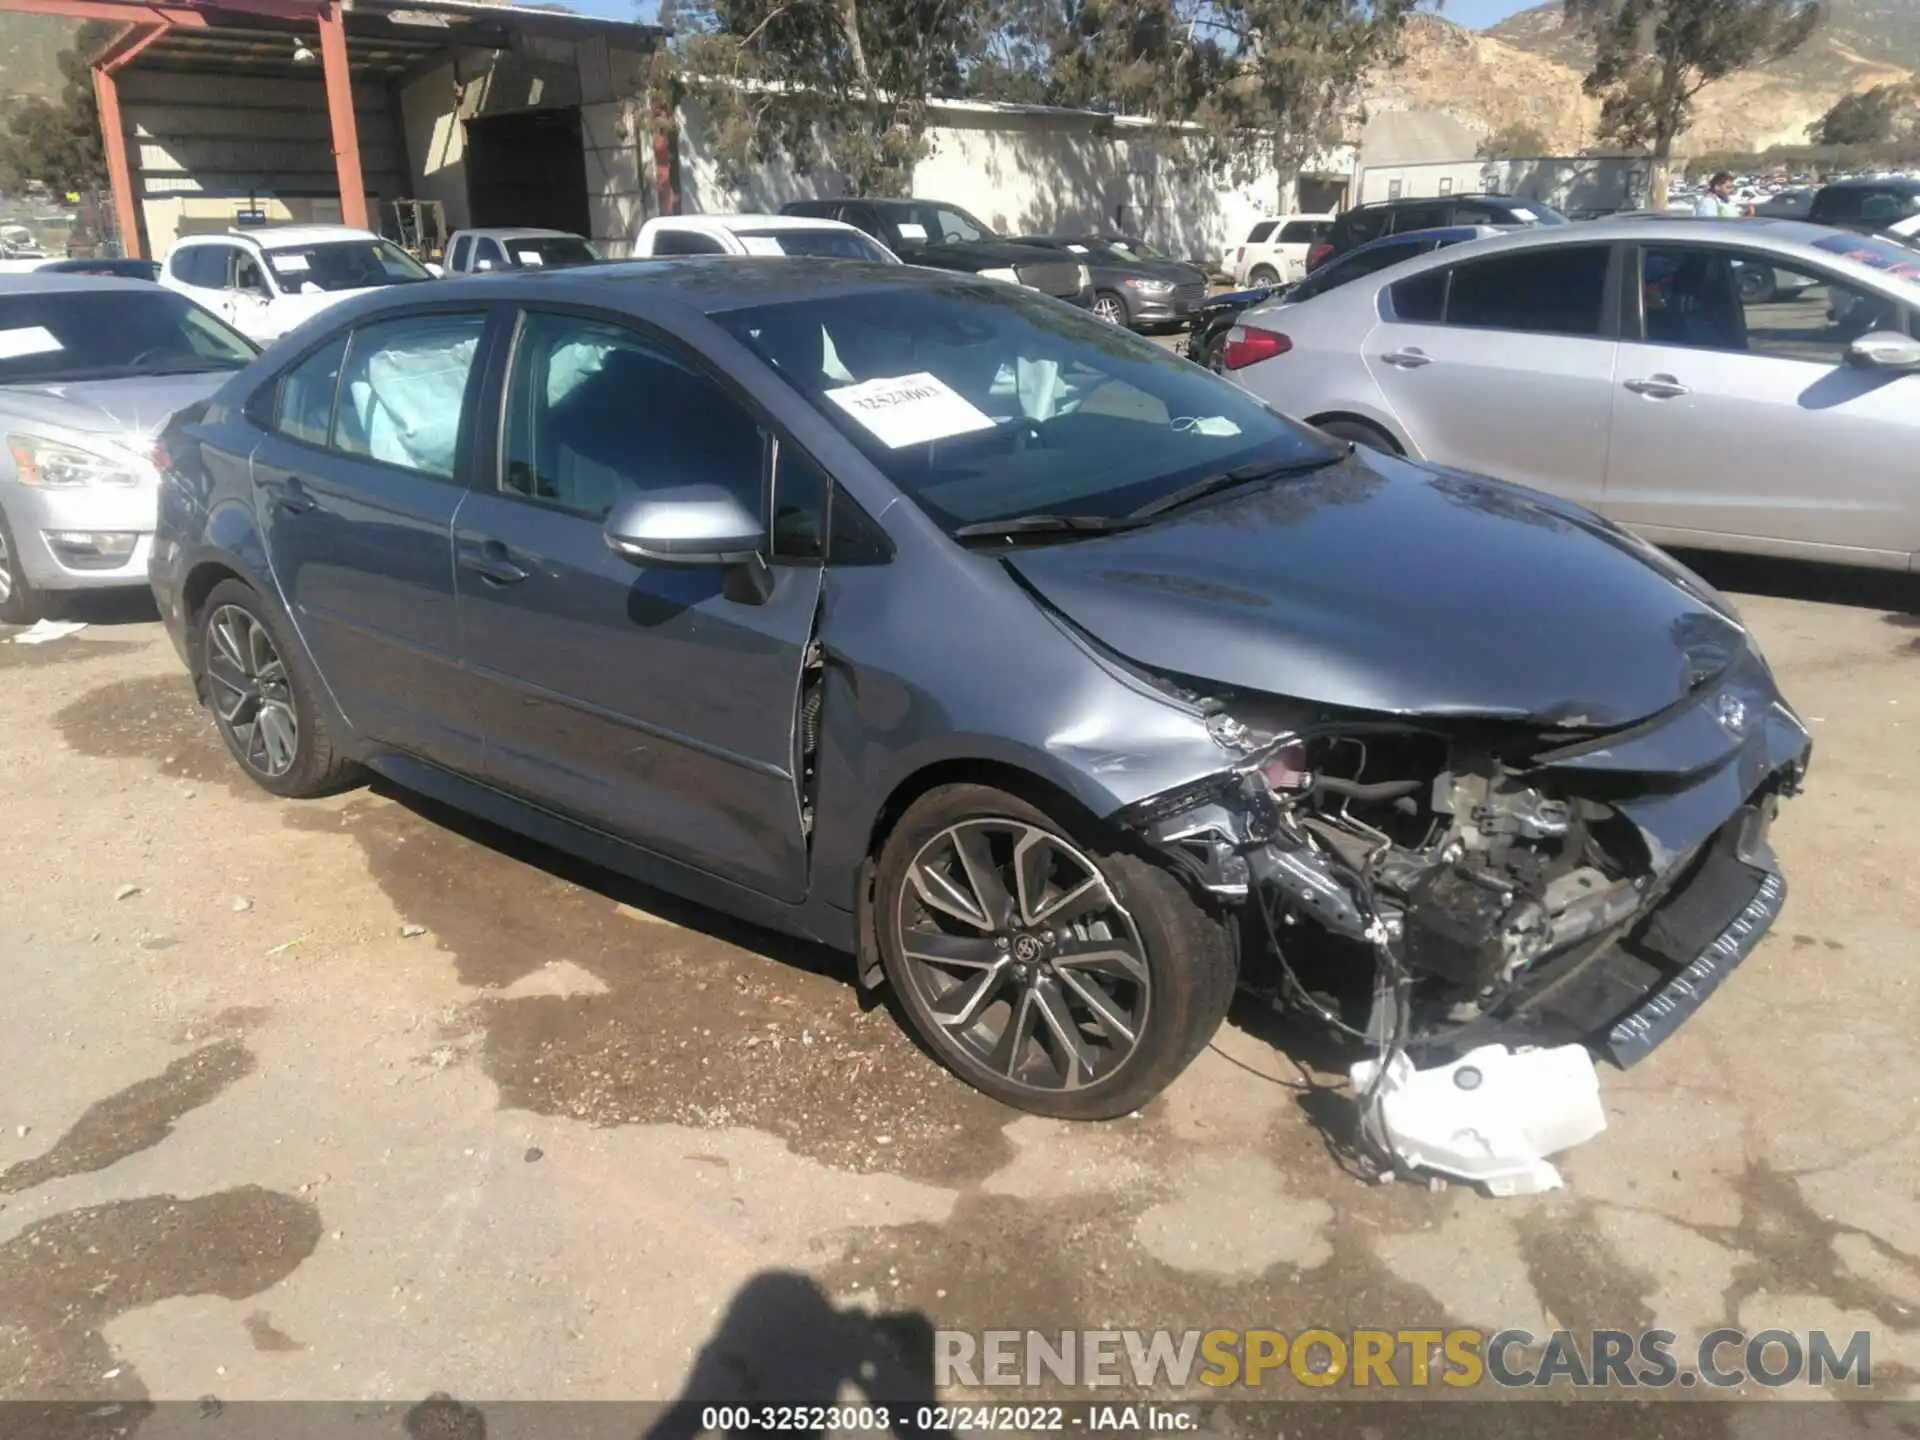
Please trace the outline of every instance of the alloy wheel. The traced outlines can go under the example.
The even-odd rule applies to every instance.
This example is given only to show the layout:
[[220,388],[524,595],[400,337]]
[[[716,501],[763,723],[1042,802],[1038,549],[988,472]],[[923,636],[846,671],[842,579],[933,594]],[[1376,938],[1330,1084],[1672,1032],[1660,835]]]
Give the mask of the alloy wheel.
[[236,605],[224,605],[214,612],[206,626],[206,671],[216,715],[234,750],[253,771],[271,780],[285,775],[298,759],[298,725],[287,667],[264,626],[256,617]]
[[1128,1061],[1145,1028],[1150,997],[1150,972],[1138,929],[1093,862],[1065,839],[1028,823],[1008,819],[977,819],[951,825],[924,844],[909,866],[895,918],[896,937],[908,977],[947,1043],[999,1076],[1036,1090],[1074,1090],[1108,1079]]
[[1125,315],[1121,303],[1115,298],[1108,296],[1100,296],[1095,299],[1092,306],[1092,313],[1098,318],[1110,324],[1119,325],[1124,323]]

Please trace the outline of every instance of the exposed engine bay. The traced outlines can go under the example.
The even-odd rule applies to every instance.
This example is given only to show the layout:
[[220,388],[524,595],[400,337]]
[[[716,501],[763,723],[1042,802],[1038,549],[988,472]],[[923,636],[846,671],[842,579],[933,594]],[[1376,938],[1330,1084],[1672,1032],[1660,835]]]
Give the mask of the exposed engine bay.
[[[1541,1154],[1500,1154],[1483,1118],[1436,1142],[1431,1132],[1452,1085],[1456,1113],[1487,1113],[1496,1096],[1463,1092],[1510,1076],[1509,1131],[1578,1142],[1604,1126],[1593,1085],[1568,1077],[1596,1052],[1628,1065],[1666,1035],[1759,939],[1785,892],[1764,837],[1779,797],[1796,790],[1806,757],[1797,720],[1775,737],[1750,737],[1729,721],[1737,706],[1721,697],[1723,746],[1703,767],[1690,752],[1668,773],[1578,769],[1583,757],[1618,754],[1620,739],[1512,723],[1305,717],[1289,702],[1234,695],[1223,702],[1200,697],[1216,740],[1245,758],[1209,783],[1134,806],[1127,818],[1219,900],[1243,911],[1243,983],[1365,1045],[1372,1056],[1353,1067],[1362,1145],[1382,1174],[1419,1169],[1476,1180],[1505,1195],[1559,1184]],[[1724,785],[1708,781],[1744,751],[1752,779],[1728,805]],[[1422,1115],[1423,1141],[1395,1133],[1393,1107]],[[1686,827],[1649,821],[1661,805],[1695,810]],[[1668,803],[1695,788],[1714,794],[1719,811]],[[1559,1114],[1545,1114],[1547,1089],[1570,1097]],[[1789,757],[1781,764],[1755,750],[1770,743]]]

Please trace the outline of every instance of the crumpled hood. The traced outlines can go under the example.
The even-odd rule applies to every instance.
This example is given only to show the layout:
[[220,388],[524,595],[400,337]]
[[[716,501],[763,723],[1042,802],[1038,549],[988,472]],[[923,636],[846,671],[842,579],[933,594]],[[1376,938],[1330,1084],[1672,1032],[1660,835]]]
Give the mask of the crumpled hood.
[[1634,541],[1579,507],[1499,482],[1360,451],[1334,467],[1197,506],[1139,531],[1012,552],[1006,562],[1060,612],[1119,654],[1154,669],[1322,705],[1401,715],[1500,717],[1568,727],[1613,727],[1637,721],[1679,701],[1744,653],[1746,633],[1679,569],[1663,574]]
[[76,432],[147,436],[156,433],[173,413],[212,394],[236,372],[223,370],[203,373],[0,386],[0,422],[21,423]]

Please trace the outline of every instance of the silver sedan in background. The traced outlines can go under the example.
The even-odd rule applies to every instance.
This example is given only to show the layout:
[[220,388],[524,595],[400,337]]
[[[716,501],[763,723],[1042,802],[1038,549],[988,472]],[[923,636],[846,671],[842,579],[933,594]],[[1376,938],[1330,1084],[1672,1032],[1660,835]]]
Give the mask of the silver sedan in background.
[[150,453],[152,437],[175,410],[204,398],[258,353],[249,341],[185,297],[143,281],[60,274],[0,278],[0,623],[27,624],[40,617],[59,592],[146,585],[158,479]]
[[1573,499],[1662,543],[1907,569],[1920,551],[1920,504],[1912,480],[1920,439],[1920,254],[1890,240],[1791,221],[1636,218],[1485,239],[1405,263],[1303,303],[1250,309],[1224,349],[1231,376],[1266,402],[1348,439],[1448,466],[1488,473]]

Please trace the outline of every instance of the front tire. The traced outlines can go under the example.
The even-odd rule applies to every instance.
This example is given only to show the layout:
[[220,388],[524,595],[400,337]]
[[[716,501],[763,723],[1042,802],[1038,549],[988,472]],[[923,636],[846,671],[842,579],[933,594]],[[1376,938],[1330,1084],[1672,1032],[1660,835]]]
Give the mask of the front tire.
[[320,685],[279,611],[245,583],[230,579],[215,586],[197,614],[199,655],[206,699],[222,739],[250,779],[269,792],[285,798],[311,798],[338,790],[351,779],[354,766],[338,753],[316,698]]
[[1317,428],[1327,435],[1390,455],[1401,456],[1405,453],[1401,446],[1386,432],[1364,421],[1343,419],[1315,422]]
[[876,877],[876,929],[888,978],[909,1024],[943,1064],[981,1091],[1024,1111],[1067,1119],[1105,1119],[1132,1112],[1163,1090],[1210,1040],[1233,998],[1238,963],[1231,928],[1203,906],[1169,870],[1134,855],[1073,835],[1065,825],[1018,797],[978,784],[934,788],[910,806],[883,846]]
[[15,625],[30,625],[48,613],[47,597],[33,586],[24,574],[17,547],[4,515],[0,513],[0,623]]
[[1115,292],[1102,290],[1096,293],[1090,311],[1095,317],[1115,326],[1124,328],[1129,324],[1130,318],[1127,304],[1124,298]]

